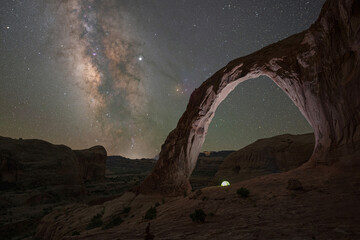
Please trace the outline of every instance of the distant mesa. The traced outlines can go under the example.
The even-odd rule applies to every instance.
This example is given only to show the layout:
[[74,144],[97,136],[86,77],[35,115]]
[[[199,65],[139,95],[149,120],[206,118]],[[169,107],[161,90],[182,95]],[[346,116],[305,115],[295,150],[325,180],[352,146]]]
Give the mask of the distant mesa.
[[307,120],[314,130],[315,140],[314,150],[307,165],[314,166],[321,164],[358,164],[360,153],[360,59],[360,10],[360,2],[356,0],[333,1],[328,0],[324,5],[318,19],[309,29],[266,47],[249,55],[233,60],[208,79],[192,93],[186,110],[183,114],[174,130],[170,132],[162,147],[156,166],[137,191],[145,194],[156,192],[169,195],[180,195],[191,190],[189,178],[194,169],[210,123],[218,106],[237,85],[249,79],[265,75],[272,79],[290,98]]

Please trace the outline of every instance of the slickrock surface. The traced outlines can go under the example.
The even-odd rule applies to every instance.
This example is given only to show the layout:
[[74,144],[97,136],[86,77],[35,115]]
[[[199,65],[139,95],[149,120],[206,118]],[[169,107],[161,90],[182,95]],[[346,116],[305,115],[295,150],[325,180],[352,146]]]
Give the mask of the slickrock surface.
[[[224,240],[255,239],[259,240],[274,239],[315,239],[319,240],[336,239],[360,239],[360,184],[359,167],[337,168],[330,166],[320,166],[316,168],[290,170],[289,172],[268,175],[233,184],[229,187],[209,187],[194,192],[185,197],[164,197],[157,195],[136,195],[132,193],[126,193],[121,197],[97,206],[75,205],[70,205],[56,210],[42,219],[37,230],[37,239],[77,239],[110,240],[131,239],[144,240],[147,223],[151,222],[150,232],[155,235],[155,239],[215,239]],[[196,209],[202,209],[207,215],[203,224],[193,222],[189,216]],[[96,214],[102,214],[102,225],[93,229],[86,228]],[[301,182],[304,190],[287,190],[289,179],[296,179]],[[147,209],[158,204],[156,218],[152,220],[144,220]],[[108,229],[101,229],[115,217],[120,217],[125,221]],[[249,198],[242,198],[236,192],[242,186],[250,191]],[[122,213],[125,207],[131,207],[129,213]],[[70,236],[76,233],[81,235]]]

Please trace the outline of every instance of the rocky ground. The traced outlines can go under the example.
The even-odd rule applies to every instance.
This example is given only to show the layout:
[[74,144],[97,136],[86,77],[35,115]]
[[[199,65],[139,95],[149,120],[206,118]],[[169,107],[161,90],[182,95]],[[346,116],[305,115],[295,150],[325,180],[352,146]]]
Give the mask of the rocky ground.
[[[37,229],[37,239],[152,239],[151,234],[157,239],[356,239],[360,238],[360,177],[358,173],[360,166],[352,165],[313,166],[305,165],[291,171],[280,173],[268,172],[268,160],[278,164],[278,171],[284,171],[285,167],[292,168],[307,160],[301,159],[306,155],[310,155],[311,151],[299,153],[299,149],[308,149],[314,142],[311,134],[303,135],[286,135],[260,140],[230,155],[223,161],[224,167],[238,164],[240,161],[233,161],[235,156],[258,155],[255,171],[265,176],[249,176],[249,180],[234,180],[229,187],[212,186],[199,189],[194,188],[192,193],[178,197],[169,197],[158,195],[145,195],[127,192],[118,197],[88,204],[71,204],[64,207],[59,207],[42,219]],[[209,176],[214,174],[210,164],[206,160],[206,156],[202,154],[195,175]],[[133,175],[143,171],[153,164],[134,161]],[[206,214],[204,222],[193,222],[190,215],[200,209]],[[242,158],[240,162],[245,162],[244,172],[254,172],[251,158]],[[114,172],[127,169],[119,162],[111,164]],[[285,155],[288,160],[286,164],[282,162]],[[220,168],[216,175],[220,174],[224,169]],[[203,177],[209,182],[212,178]],[[127,166],[133,162],[126,162]],[[246,189],[249,194],[246,198]]]
[[[233,184],[228,187],[208,187],[194,192],[188,196],[168,198],[157,195],[136,195],[132,193],[127,193],[118,198],[99,205],[90,206],[84,205],[70,205],[65,208],[60,208],[43,218],[38,228],[37,235],[38,239],[145,239],[145,230],[150,222],[150,232],[157,239],[360,239],[360,185],[359,166],[344,167],[322,166],[313,168],[301,168],[287,172],[263,176]],[[193,222],[190,216],[196,209],[202,209],[206,215],[204,224]],[[302,184],[302,189],[288,188],[289,179],[296,179]],[[156,217],[151,220],[144,219],[151,207],[156,207]],[[247,188],[250,193],[248,197],[244,198],[236,192],[241,188]],[[100,220],[97,224],[91,225],[98,214]],[[124,221],[113,221],[118,218]]]
[[[301,164],[305,155],[310,155],[313,138],[311,134],[303,135],[285,135],[259,140],[236,152],[211,152],[201,153],[196,167],[191,178],[193,193],[179,197],[168,197],[157,195],[137,195],[129,190],[138,185],[153,168],[156,160],[148,159],[131,160],[118,156],[108,157],[106,164],[106,174],[102,179],[96,171],[82,171],[83,187],[84,194],[64,197],[61,193],[63,188],[56,185],[41,185],[30,188],[20,187],[1,190],[0,205],[1,239],[143,239],[152,235],[157,239],[337,239],[360,239],[360,185],[359,166],[321,166],[308,168],[304,166],[288,172],[277,173],[268,169],[269,164],[277,163],[278,171],[283,171]],[[212,186],[205,187],[209,184],[214,184],[217,178],[240,164],[242,171],[235,173],[230,171],[231,187]],[[193,222],[190,216],[197,209],[201,209],[206,215],[204,223]],[[237,177],[243,173],[254,172],[267,176],[255,176],[248,174],[249,181]],[[246,188],[250,193],[248,197],[244,198],[236,192],[241,188]],[[148,212],[152,207],[154,212],[149,216]],[[303,155],[298,153],[304,147]],[[145,230],[150,223],[148,234]],[[257,156],[255,160],[247,156]],[[90,176],[94,177],[97,181],[92,181]],[[289,160],[284,163],[284,156]]]
[[[152,159],[129,159],[119,156],[110,156],[106,158],[106,150],[99,146],[83,150],[73,150],[63,145],[56,145],[40,140],[28,140],[0,137],[0,239],[17,239],[32,238],[40,219],[57,208],[70,204],[77,204],[96,205],[116,198],[136,186],[150,173],[156,162]],[[230,152],[213,152],[207,156],[200,154],[198,167],[194,172],[194,187],[205,187],[216,172],[219,165]]]

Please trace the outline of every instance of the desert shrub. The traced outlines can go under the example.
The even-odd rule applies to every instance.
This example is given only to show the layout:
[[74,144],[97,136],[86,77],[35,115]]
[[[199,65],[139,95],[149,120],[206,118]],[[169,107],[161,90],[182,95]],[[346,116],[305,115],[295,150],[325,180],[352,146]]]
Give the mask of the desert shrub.
[[216,215],[212,212],[211,212],[207,215],[212,216]]
[[242,198],[246,198],[249,196],[249,192],[250,193],[248,189],[244,188],[239,188],[236,193],[242,197]]
[[117,217],[113,217],[103,228],[103,229],[107,229],[120,225],[123,221],[123,219],[119,216],[115,216]]
[[132,207],[124,207],[121,213],[124,214],[126,214],[130,212],[131,208]]
[[206,216],[205,212],[201,209],[195,209],[194,213],[190,214],[190,218],[191,218],[193,222],[201,223],[205,222],[205,218]]
[[80,232],[76,231],[75,230],[72,234],[72,236],[80,235]]
[[94,216],[93,217],[87,227],[87,229],[91,229],[96,228],[102,226],[103,223],[101,217],[102,219],[102,215],[100,214],[98,214]]
[[161,203],[157,202],[155,203],[155,207],[157,207],[161,205],[159,204]]
[[157,210],[156,212],[156,207],[150,207],[152,208],[148,209],[145,215],[144,219],[148,219],[149,220],[154,219],[156,218]]

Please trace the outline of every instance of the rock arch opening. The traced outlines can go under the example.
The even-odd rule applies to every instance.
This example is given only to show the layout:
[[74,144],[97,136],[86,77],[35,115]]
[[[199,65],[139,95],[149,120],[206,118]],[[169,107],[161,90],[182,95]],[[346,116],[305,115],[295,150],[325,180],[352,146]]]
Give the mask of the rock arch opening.
[[200,152],[209,151],[238,150],[250,144],[259,139],[271,137],[283,134],[301,134],[313,132],[314,131],[298,109],[284,92],[268,77],[263,76],[256,79],[250,79],[238,85],[217,108],[215,115],[209,126],[205,141]]
[[[257,174],[260,174],[259,171],[266,158],[269,169],[264,168],[263,171],[277,172],[292,168],[308,160],[313,149],[313,135],[308,133],[313,133],[312,128],[297,108],[285,93],[268,77],[263,76],[255,79],[250,79],[239,84],[224,100],[216,110],[214,117],[209,125],[205,140],[196,163],[194,170],[191,175],[190,182],[193,190],[210,185],[219,185],[224,179],[229,180],[232,184],[235,179],[242,179],[241,175],[245,178],[251,174],[242,171],[239,177],[234,169],[230,170],[232,164],[246,168],[247,164],[245,160],[246,156],[241,157],[244,161],[240,162],[234,161],[234,157],[231,158],[219,169],[221,163],[232,151],[238,151],[249,145],[254,146],[253,144],[256,140],[278,136],[274,140],[274,144],[267,145],[266,149],[260,149],[250,155],[255,159],[259,158]],[[286,153],[277,155],[274,150],[286,146],[283,142],[285,138],[294,144],[288,146]],[[294,149],[300,149],[307,152],[298,154],[290,159],[283,159],[284,156],[294,152]],[[311,139],[310,146],[306,148],[302,146],[304,139]],[[306,134],[308,138],[303,135],[297,137],[289,135]],[[245,151],[241,151],[235,154],[237,156]],[[275,147],[275,142],[278,142],[278,147]],[[220,174],[215,175],[218,170]],[[285,133],[289,137],[284,137]],[[302,141],[300,145],[298,141]]]
[[152,193],[157,192],[170,195],[180,195],[191,190],[189,178],[195,166],[198,155],[204,142],[208,127],[218,106],[235,87],[241,82],[264,75],[269,77],[287,94],[314,129],[315,141],[314,151],[309,161],[309,165],[324,164],[331,164],[335,162],[340,162],[348,164],[357,164],[360,156],[360,50],[360,2],[353,0],[336,1],[328,0],[325,4],[318,19],[309,29],[266,47],[249,55],[233,60],[217,72],[192,93],[186,109],[174,130],[170,132],[165,142],[162,146],[158,161],[152,172],[139,187],[140,193]]

